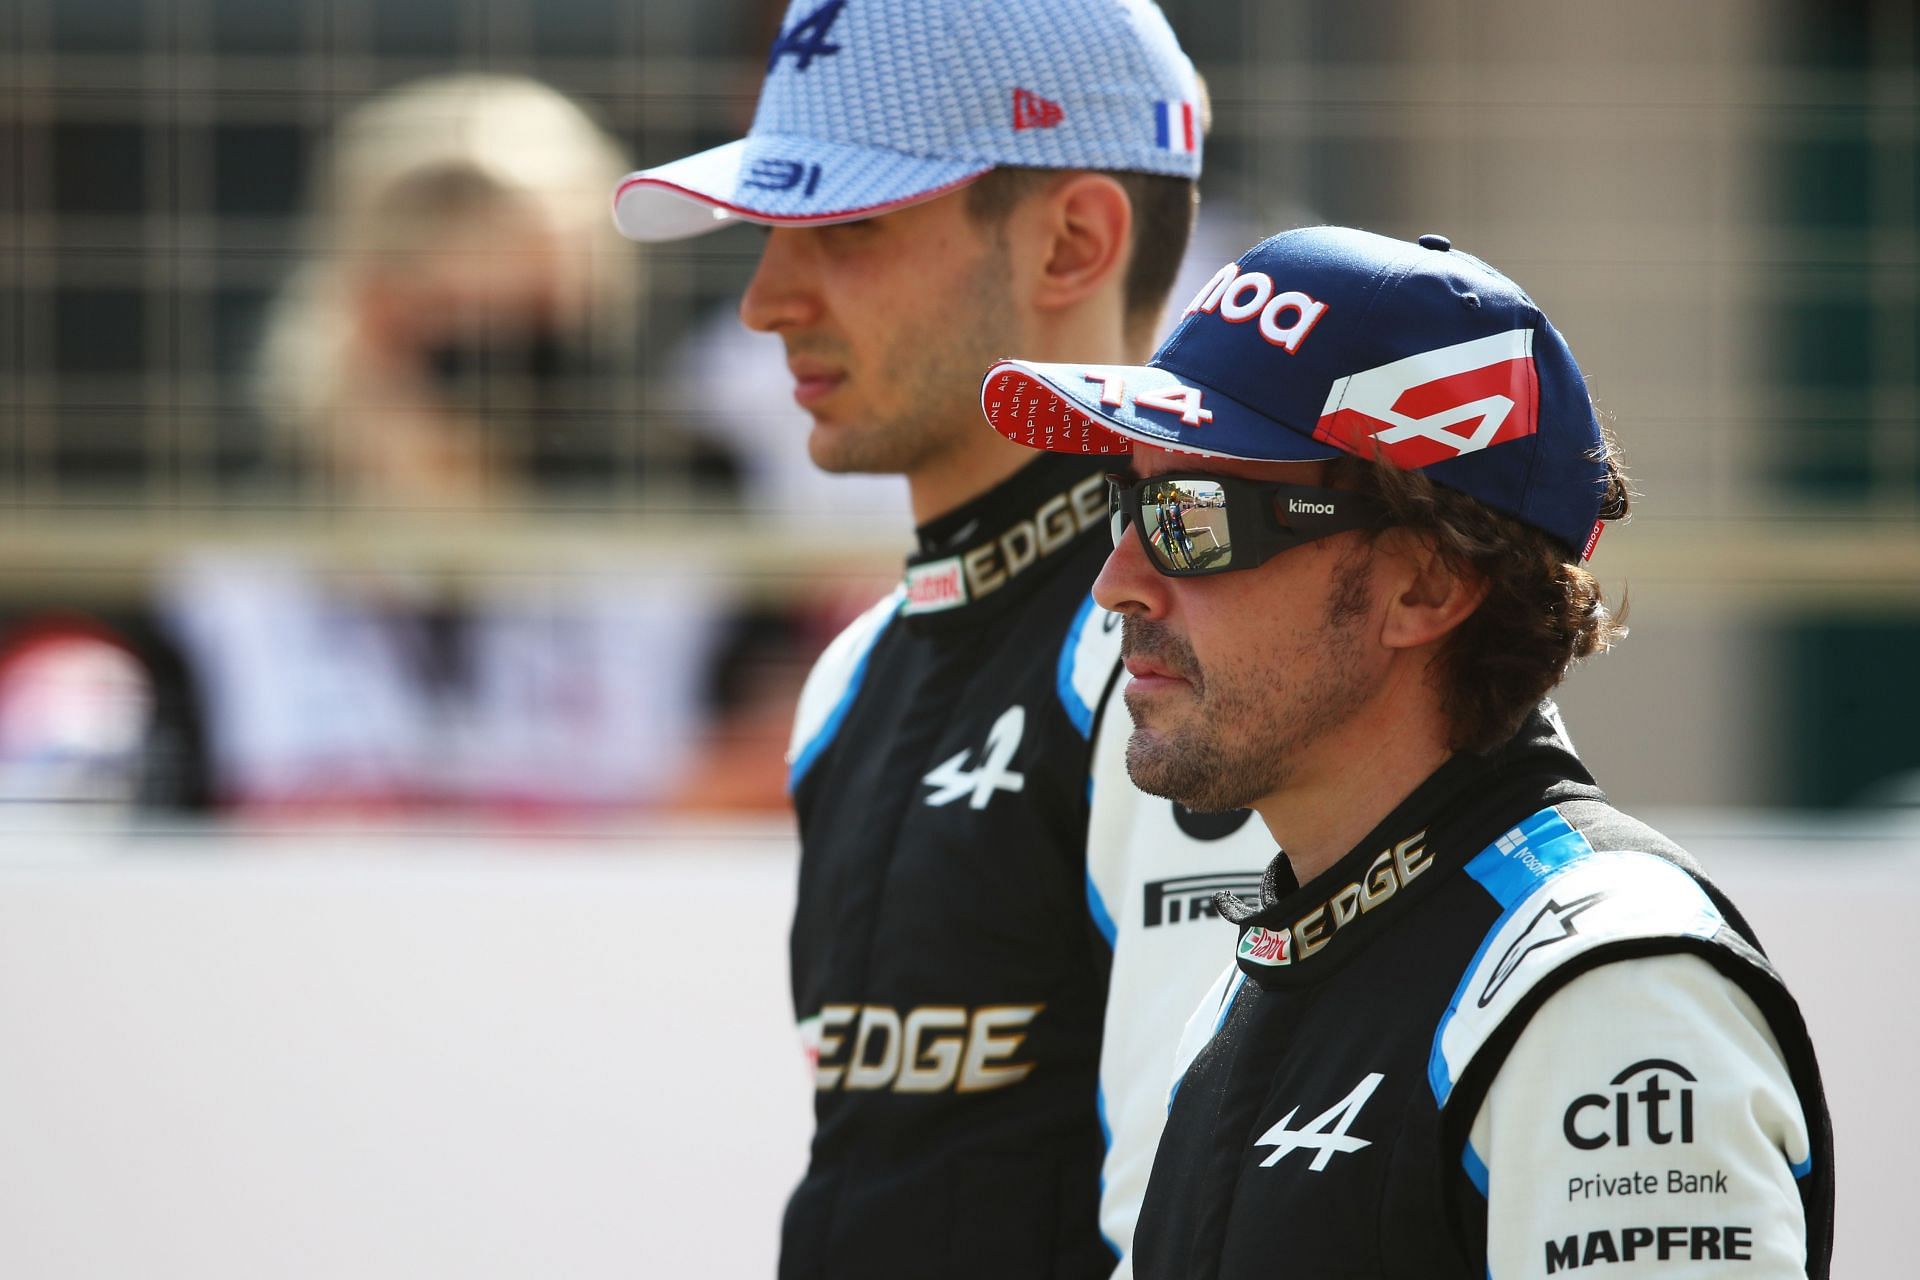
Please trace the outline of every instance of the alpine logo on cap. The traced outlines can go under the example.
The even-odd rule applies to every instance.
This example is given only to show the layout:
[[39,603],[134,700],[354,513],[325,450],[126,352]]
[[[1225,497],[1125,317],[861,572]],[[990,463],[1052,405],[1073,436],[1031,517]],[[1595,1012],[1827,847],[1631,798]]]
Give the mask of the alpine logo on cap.
[[1012,128],[1016,131],[1038,128],[1054,128],[1064,121],[1064,108],[1058,103],[1026,89],[1014,88],[1013,94]]
[[770,51],[767,69],[770,74],[778,68],[783,57],[794,58],[793,69],[798,72],[808,71],[816,59],[835,55],[843,48],[828,38],[848,0],[826,0],[822,4],[782,33]]
[[1334,383],[1314,432],[1315,438],[1364,457],[1383,457],[1403,469],[1418,469],[1536,433],[1538,414],[1538,381],[1532,354],[1533,329],[1523,328],[1429,351],[1341,378]]

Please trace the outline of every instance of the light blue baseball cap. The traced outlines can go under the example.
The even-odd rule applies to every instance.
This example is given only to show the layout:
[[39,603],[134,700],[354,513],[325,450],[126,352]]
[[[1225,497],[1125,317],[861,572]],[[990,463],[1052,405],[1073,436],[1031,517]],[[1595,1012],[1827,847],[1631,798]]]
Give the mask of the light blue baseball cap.
[[768,225],[812,225],[861,219],[942,195],[999,166],[1139,172],[1198,178],[1201,161],[1201,92],[1198,77],[1157,6],[1143,0],[794,0],[772,50],[755,117],[747,138],[626,177],[614,193],[614,218],[621,233],[638,241],[664,241],[706,233],[737,219]]

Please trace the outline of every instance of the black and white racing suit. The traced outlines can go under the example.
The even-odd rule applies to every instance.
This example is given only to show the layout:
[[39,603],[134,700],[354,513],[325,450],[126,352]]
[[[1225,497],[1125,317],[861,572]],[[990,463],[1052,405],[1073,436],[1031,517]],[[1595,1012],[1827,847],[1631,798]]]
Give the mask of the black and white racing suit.
[[1270,864],[1257,905],[1222,903],[1239,928],[1237,959],[1188,1025],[1168,1121],[1137,1230],[1136,1274],[1156,1278],[1330,1277],[1826,1276],[1833,1198],[1830,1130],[1815,1057],[1798,1009],[1737,912],[1672,842],[1606,804],[1548,707],[1494,754],[1452,758],[1333,868],[1297,887],[1284,854]]
[[1135,792],[1124,780],[1125,707],[1110,704],[1118,673],[1118,621],[1094,606],[1087,591],[1109,548],[1106,490],[1097,461],[1042,456],[990,493],[922,529],[904,584],[836,639],[809,677],[797,715],[790,770],[803,851],[791,953],[795,1011],[815,1070],[817,1127],[808,1171],[785,1212],[782,1277],[1106,1277],[1127,1246],[1164,1112],[1165,1084],[1182,1022],[1218,970],[1216,890],[1254,891],[1271,844],[1248,815],[1195,816]]

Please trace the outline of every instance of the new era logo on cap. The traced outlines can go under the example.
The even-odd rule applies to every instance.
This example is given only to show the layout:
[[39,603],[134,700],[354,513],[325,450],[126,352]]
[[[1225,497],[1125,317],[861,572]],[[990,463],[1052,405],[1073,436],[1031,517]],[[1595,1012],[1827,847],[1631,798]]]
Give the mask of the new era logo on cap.
[[1065,112],[1060,104],[1025,89],[1016,88],[1013,92],[1013,129],[1018,130],[1033,128],[1050,128],[1058,125],[1065,119]]
[[1129,369],[1003,360],[983,384],[982,410],[1000,433],[1029,446],[1067,452],[1125,452],[1135,441],[1194,456],[1277,462],[1325,461],[1346,452],[1414,470],[1552,534],[1576,555],[1589,554],[1607,485],[1606,447],[1581,373],[1560,335],[1513,281],[1437,236],[1412,244],[1349,228],[1319,227],[1286,232],[1256,246],[1210,279],[1148,365]]
[[1131,172],[1198,178],[1201,146],[1199,79],[1153,0],[794,0],[772,48],[753,124],[746,139],[629,176],[615,192],[615,223],[635,240],[665,240],[704,233],[737,218],[772,225],[813,225],[866,218],[953,191],[998,166]]

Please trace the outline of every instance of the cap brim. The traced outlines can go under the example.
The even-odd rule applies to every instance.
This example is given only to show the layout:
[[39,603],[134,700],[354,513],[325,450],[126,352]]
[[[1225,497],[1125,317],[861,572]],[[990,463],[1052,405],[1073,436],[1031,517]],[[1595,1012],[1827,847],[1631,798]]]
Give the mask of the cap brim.
[[614,222],[622,234],[637,241],[666,241],[704,234],[736,220],[775,226],[828,224],[863,219],[934,198],[965,185],[993,167],[980,162],[922,158],[893,151],[802,138],[756,135],[625,177],[614,194]]
[[1002,436],[1033,449],[1074,454],[1127,454],[1136,442],[1192,456],[1253,461],[1319,461],[1341,456],[1341,450],[1261,415],[1223,393],[1156,366],[1058,364],[1003,360],[991,368],[982,384],[981,405],[986,418]]

